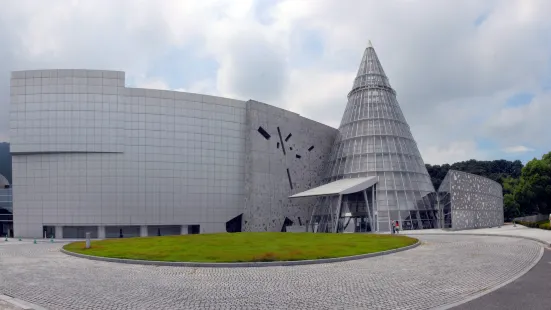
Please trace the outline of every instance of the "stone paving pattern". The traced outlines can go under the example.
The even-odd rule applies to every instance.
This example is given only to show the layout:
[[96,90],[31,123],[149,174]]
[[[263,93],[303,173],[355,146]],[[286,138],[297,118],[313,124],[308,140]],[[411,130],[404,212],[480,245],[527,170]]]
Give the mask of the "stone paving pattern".
[[513,226],[512,224],[508,223],[500,227],[466,230],[458,231],[438,229],[410,230],[405,233],[414,237],[418,237],[418,235],[432,235],[436,234],[457,235],[471,234],[478,235],[491,235],[514,236],[537,240],[548,245],[551,245],[551,231],[539,229],[530,228],[520,225]]
[[548,280],[551,278],[551,249],[546,249],[544,255],[537,265],[527,273],[518,279],[503,287],[486,295],[453,308],[453,310],[527,310],[534,310],[551,309],[551,296],[549,293],[551,290],[551,281]]
[[16,306],[6,302],[7,301],[0,300],[0,309],[5,310],[22,310],[22,308]]
[[59,243],[0,242],[0,292],[51,309],[428,309],[460,300],[503,283],[523,271],[540,257],[541,244],[528,240],[512,238],[473,236],[428,236],[418,236],[424,244],[411,250],[373,258],[337,263],[287,267],[239,268],[208,268],[162,267],[120,264],[82,259],[59,253]]

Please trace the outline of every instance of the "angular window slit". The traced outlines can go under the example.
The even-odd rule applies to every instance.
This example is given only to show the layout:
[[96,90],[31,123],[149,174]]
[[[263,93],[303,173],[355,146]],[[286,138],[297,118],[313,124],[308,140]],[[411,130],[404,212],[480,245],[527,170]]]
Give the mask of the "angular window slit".
[[285,145],[284,145],[280,129],[278,126],[277,129],[280,140],[282,148],[283,154],[286,155]]
[[292,134],[290,132],[286,138],[285,137],[285,142],[286,142],[291,138]]
[[310,146],[312,147],[308,148],[308,151],[310,151],[314,149],[314,146]]
[[271,136],[268,132],[266,132],[261,126],[260,128],[259,126],[258,131],[266,140],[269,140]]
[[290,188],[293,189],[292,181],[291,178],[290,174],[289,169],[286,169],[289,182]]
[[299,159],[301,158],[301,155],[297,154],[294,156]]

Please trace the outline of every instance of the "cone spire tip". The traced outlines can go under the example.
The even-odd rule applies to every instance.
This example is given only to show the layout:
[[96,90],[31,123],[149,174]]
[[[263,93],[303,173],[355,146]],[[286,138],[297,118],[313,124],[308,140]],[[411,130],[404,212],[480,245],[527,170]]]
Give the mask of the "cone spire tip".
[[368,43],[367,48],[373,48],[373,46],[371,40],[368,40]]

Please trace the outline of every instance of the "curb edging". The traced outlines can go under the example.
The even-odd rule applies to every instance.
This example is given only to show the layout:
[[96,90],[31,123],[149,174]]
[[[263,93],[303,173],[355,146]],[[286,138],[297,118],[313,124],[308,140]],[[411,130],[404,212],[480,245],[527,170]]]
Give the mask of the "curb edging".
[[[540,247],[540,252],[537,259],[533,262],[526,268],[518,274],[504,282],[496,286],[478,293],[471,295],[464,299],[454,302],[447,304],[441,305],[430,309],[433,310],[447,310],[464,304],[488,294],[489,294],[511,283],[525,275],[537,265],[543,256],[544,252],[544,247]],[[511,238],[524,239],[536,242],[542,244],[546,247],[550,247],[550,244],[542,240],[536,238],[524,236],[512,235],[484,234],[462,233],[435,233],[431,234],[415,233],[410,234],[405,234],[407,235],[428,236],[432,235],[447,236],[459,235],[468,236],[473,236],[506,237]]]
[[406,233],[403,235],[422,236],[441,235],[450,236],[458,235],[471,236],[479,236],[500,237],[507,237],[512,238],[525,239],[537,242],[546,246],[547,247],[551,247],[551,244],[539,239],[532,237],[523,236],[515,235],[506,235],[500,234],[502,235],[494,234],[484,234],[462,233],[433,233],[429,234],[419,233],[412,233],[410,234]]
[[528,273],[531,270],[539,263],[543,256],[544,252],[544,247],[540,247],[540,252],[537,259],[533,262],[527,267],[518,274],[512,278],[494,287],[488,289],[482,292],[477,293],[473,294],[462,300],[453,303],[442,305],[431,309],[434,310],[447,310],[467,303],[481,297],[491,293],[498,290],[503,287],[517,280]]
[[62,248],[59,250],[63,253],[68,255],[86,259],[119,263],[145,265],[181,267],[200,267],[223,268],[259,267],[291,266],[306,265],[331,263],[342,262],[368,258],[386,255],[400,252],[412,249],[420,245],[421,243],[418,239],[417,242],[411,245],[395,249],[379,252],[334,258],[330,258],[313,260],[287,261],[263,262],[247,262],[225,263],[212,263],[190,262],[177,262],[155,261],[128,259],[124,259],[112,258],[88,255],[68,251]]
[[0,293],[0,300],[5,302],[14,307],[19,308],[23,310],[45,310],[47,309],[29,302]]

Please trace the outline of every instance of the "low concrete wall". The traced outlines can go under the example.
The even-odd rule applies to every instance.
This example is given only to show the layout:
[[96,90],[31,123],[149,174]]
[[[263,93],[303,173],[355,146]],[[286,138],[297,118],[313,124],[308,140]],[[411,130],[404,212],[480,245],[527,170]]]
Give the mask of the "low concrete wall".
[[300,232],[307,232],[307,227],[305,226],[287,226],[286,228],[286,232],[293,232],[295,233]]
[[549,215],[543,214],[537,214],[539,215],[535,215],[520,217],[514,218],[514,221],[517,222],[536,222],[546,220],[549,218]]

